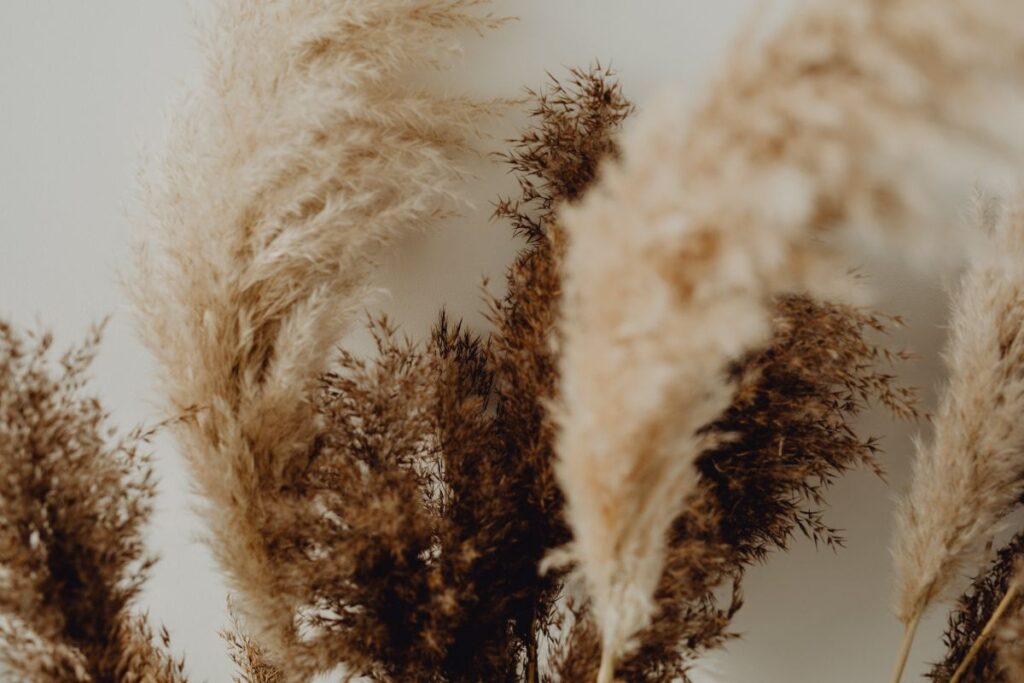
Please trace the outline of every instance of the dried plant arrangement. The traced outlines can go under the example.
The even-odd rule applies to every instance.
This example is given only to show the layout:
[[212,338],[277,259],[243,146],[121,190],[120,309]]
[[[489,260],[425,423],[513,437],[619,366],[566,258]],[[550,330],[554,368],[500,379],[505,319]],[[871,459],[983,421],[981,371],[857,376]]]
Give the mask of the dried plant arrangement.
[[[655,596],[666,565],[668,533],[698,481],[695,460],[717,440],[706,428],[729,407],[737,388],[729,370],[739,359],[769,344],[771,300],[803,289],[819,296],[829,291],[835,267],[819,239],[847,227],[847,234],[922,245],[932,240],[919,231],[936,219],[933,202],[948,183],[972,183],[979,156],[996,167],[1020,153],[1020,137],[992,129],[992,101],[968,95],[991,86],[1019,104],[1024,76],[1017,58],[1022,35],[1005,23],[1023,10],[1014,3],[876,1],[816,5],[803,9],[755,55],[742,50],[687,127],[680,106],[669,100],[646,111],[623,145],[621,163],[609,167],[580,204],[563,212],[569,246],[566,267],[558,469],[574,539],[569,551],[593,603],[604,650],[600,681],[612,681],[616,661],[636,648],[635,637],[657,613]],[[924,149],[944,156],[939,178],[921,163]]]
[[[859,287],[854,262],[878,242],[928,262],[940,245],[968,262],[953,299],[948,371],[931,441],[917,443],[913,485],[899,507],[895,544],[896,613],[907,629],[892,680],[899,683],[921,615],[960,590],[960,574],[977,575],[950,615],[945,657],[928,674],[936,682],[1024,681],[1024,563],[1021,533],[991,556],[1024,492],[1024,207],[981,201],[975,231],[954,231],[940,197],[1024,161],[1024,138],[1006,121],[1024,109],[1024,6],[1016,0],[836,0],[802,8],[773,36],[744,41],[693,115],[671,97],[635,112],[612,71],[595,64],[529,93],[529,126],[500,158],[518,182],[518,197],[499,199],[494,213],[522,241],[499,294],[485,293],[488,329],[477,332],[442,310],[426,340],[410,340],[388,319],[368,315],[373,352],[359,356],[341,345],[370,299],[376,258],[405,232],[431,229],[465,204],[465,157],[477,152],[482,122],[502,105],[420,87],[423,67],[444,67],[463,39],[499,27],[488,0],[219,0],[204,33],[205,79],[178,107],[167,145],[143,176],[144,235],[128,285],[142,336],[157,362],[160,397],[200,498],[210,546],[229,584],[231,624],[220,632],[241,683],[371,680],[419,683],[687,683],[701,657],[732,640],[747,572],[800,537],[837,549],[844,537],[826,517],[832,484],[856,467],[884,476],[877,438],[860,435],[857,418],[874,406],[902,421],[918,417],[917,393],[896,378],[907,353],[889,349],[887,332],[903,324],[844,292]],[[142,541],[156,486],[140,431],[118,441],[83,383],[100,334],[53,362],[50,337],[25,335],[0,320],[0,671],[35,681],[185,683],[185,664],[138,610],[138,593],[153,563]]]
[[[897,587],[896,613],[908,629],[894,679],[898,680],[918,622],[928,606],[945,597],[962,571],[977,572],[984,562],[985,552],[1006,516],[1024,496],[1024,431],[1019,420],[1024,407],[1024,294],[1024,216],[1018,203],[1007,207],[987,203],[978,212],[981,231],[989,238],[975,253],[953,299],[949,347],[946,353],[950,376],[935,419],[935,434],[931,445],[919,444],[912,487],[900,508],[894,552]],[[984,581],[974,588],[985,598],[992,586]],[[1003,563],[1012,562],[1012,547]],[[1001,566],[1001,574],[1013,573]]]
[[51,335],[24,334],[0,319],[0,674],[16,676],[16,680],[46,683],[126,681],[185,682],[184,663],[171,654],[166,630],[156,639],[144,616],[137,613],[136,599],[153,563],[142,538],[151,512],[155,481],[144,445],[149,434],[137,431],[120,440],[112,434],[108,416],[99,401],[87,392],[88,370],[101,335],[98,327],[83,344],[54,359]]

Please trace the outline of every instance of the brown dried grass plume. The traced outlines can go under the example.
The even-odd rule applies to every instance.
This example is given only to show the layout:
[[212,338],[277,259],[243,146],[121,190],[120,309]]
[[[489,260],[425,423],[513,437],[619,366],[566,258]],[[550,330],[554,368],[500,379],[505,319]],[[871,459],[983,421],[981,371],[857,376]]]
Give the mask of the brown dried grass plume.
[[311,625],[334,638],[339,658],[356,671],[388,680],[513,681],[540,676],[541,652],[560,587],[557,575],[539,576],[538,567],[546,553],[565,542],[569,535],[560,514],[562,502],[553,474],[553,430],[546,404],[557,391],[555,324],[560,286],[561,228],[552,220],[555,204],[577,194],[593,177],[599,158],[612,150],[611,137],[630,107],[607,72],[598,68],[572,72],[564,85],[554,81],[537,93],[532,124],[505,159],[521,183],[521,199],[500,201],[497,211],[526,242],[508,273],[507,294],[489,303],[494,332],[484,340],[467,333],[442,314],[427,345],[419,346],[401,338],[385,322],[372,325],[379,347],[371,360],[343,353],[334,371],[325,376],[320,411],[326,428],[303,482],[306,497],[318,503],[293,521],[292,538],[305,534],[310,547],[335,549],[335,553],[297,553],[292,566],[319,578],[316,603],[322,609]]
[[0,673],[39,683],[129,681],[184,682],[184,664],[169,654],[166,630],[157,640],[143,617],[133,612],[135,600],[154,560],[144,547],[143,537],[152,506],[155,484],[147,454],[141,450],[148,435],[138,431],[116,440],[101,402],[87,392],[88,369],[101,336],[98,328],[83,345],[53,359],[51,335],[24,335],[0,320]]

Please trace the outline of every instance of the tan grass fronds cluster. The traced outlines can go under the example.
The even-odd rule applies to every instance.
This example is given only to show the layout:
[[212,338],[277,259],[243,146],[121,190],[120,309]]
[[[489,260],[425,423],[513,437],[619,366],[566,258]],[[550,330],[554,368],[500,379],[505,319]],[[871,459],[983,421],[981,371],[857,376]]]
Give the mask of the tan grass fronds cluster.
[[919,443],[911,489],[900,507],[894,551],[897,586],[896,613],[905,624],[917,618],[934,600],[944,598],[962,571],[974,572],[983,564],[985,548],[999,529],[1001,520],[1024,496],[1024,425],[1019,418],[1024,411],[1024,215],[1018,204],[1007,208],[991,207],[979,213],[989,239],[974,255],[953,299],[950,336],[946,353],[949,377],[934,420],[935,430],[931,444]]
[[[1024,202],[982,204],[979,231],[955,235],[942,198],[1024,159],[1014,117],[1024,112],[1024,6],[1017,0],[829,0],[804,9],[757,49],[741,48],[693,116],[671,98],[653,105],[621,141],[619,128],[634,109],[609,71],[597,65],[532,93],[531,123],[502,158],[520,183],[518,197],[499,200],[495,213],[525,242],[507,272],[505,294],[486,297],[491,331],[477,335],[441,311],[428,339],[415,343],[384,319],[369,319],[376,348],[366,358],[336,347],[369,295],[376,256],[404,231],[429,228],[460,205],[463,156],[493,105],[422,89],[423,67],[441,67],[458,47],[457,37],[497,26],[482,0],[218,0],[204,36],[206,79],[180,106],[168,146],[144,179],[145,236],[130,285],[142,334],[158,362],[162,395],[204,506],[211,545],[232,587],[232,624],[222,632],[241,683],[305,682],[319,677],[416,683],[685,681],[701,654],[730,640],[747,570],[801,535],[835,548],[844,541],[825,516],[830,485],[855,466],[883,473],[876,439],[859,436],[854,421],[868,406],[881,405],[897,418],[916,417],[916,392],[899,385],[892,368],[908,355],[885,349],[883,335],[900,322],[836,295],[836,286],[857,284],[839,247],[883,242],[931,260],[937,245],[970,263],[953,303],[950,374],[931,445],[919,445],[914,484],[901,509],[896,551],[900,617],[910,626],[968,570],[980,570],[995,535],[1024,494]],[[53,363],[50,338],[27,338],[0,320],[0,673],[47,681],[185,683],[184,664],[133,605],[152,562],[141,541],[154,486],[140,431],[116,442],[100,404],[82,389],[97,337]],[[947,657],[932,670],[933,681],[1007,683],[1021,670],[1020,534],[979,575],[950,618]]]
[[51,335],[23,335],[5,321],[0,321],[0,674],[35,683],[100,683],[106,681],[137,681],[184,682],[184,663],[170,655],[166,630],[157,641],[144,618],[133,613],[135,600],[153,562],[143,545],[144,528],[151,512],[155,483],[147,455],[140,450],[148,436],[140,431],[115,441],[106,413],[97,399],[88,394],[84,383],[101,334],[98,328],[83,345],[53,359]]
[[803,10],[755,54],[741,51],[686,127],[682,106],[668,99],[646,112],[623,146],[623,162],[609,168],[581,204],[563,212],[570,245],[566,266],[563,383],[559,473],[574,534],[572,553],[592,595],[607,651],[603,680],[611,680],[610,665],[656,612],[653,596],[664,566],[667,532],[696,480],[694,461],[709,444],[703,428],[729,405],[734,389],[727,370],[734,361],[768,343],[771,298],[806,286],[817,294],[828,290],[828,265],[816,240],[845,227],[847,235],[920,245],[950,243],[933,232],[944,221],[935,204],[948,190],[974,182],[980,164],[998,168],[1020,157],[1021,139],[1003,117],[1024,103],[1024,68],[1020,59],[1022,6],[1013,2],[963,3],[914,0],[823,3]]
[[310,593],[311,576],[295,572],[277,558],[297,541],[278,532],[304,503],[296,486],[318,444],[321,423],[313,404],[314,389],[367,286],[367,277],[377,249],[405,230],[426,228],[457,200],[460,172],[456,157],[467,148],[478,119],[489,106],[419,90],[411,79],[423,65],[441,64],[456,47],[454,29],[482,30],[499,22],[478,13],[486,0],[223,0],[205,34],[206,81],[187,98],[177,118],[167,150],[145,180],[144,205],[148,215],[147,236],[131,286],[143,336],[158,361],[169,411],[195,414],[178,432],[196,484],[204,498],[214,551],[236,594],[237,606],[255,637],[300,678],[338,665],[331,647],[314,629],[299,631]]

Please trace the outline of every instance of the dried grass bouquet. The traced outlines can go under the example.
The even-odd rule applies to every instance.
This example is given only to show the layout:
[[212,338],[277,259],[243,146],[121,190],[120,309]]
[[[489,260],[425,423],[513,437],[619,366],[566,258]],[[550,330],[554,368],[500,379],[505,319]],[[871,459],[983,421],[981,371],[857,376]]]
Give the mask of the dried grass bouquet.
[[[857,300],[859,262],[879,246],[920,264],[960,260],[947,357],[949,374],[929,437],[917,443],[913,484],[900,503],[894,547],[895,615],[907,628],[891,680],[899,682],[922,614],[952,601],[946,656],[929,674],[942,683],[1024,682],[1024,530],[1011,529],[1024,487],[1024,199],[979,197],[971,230],[940,208],[947,192],[1024,167],[1024,127],[1006,116],[1024,108],[1024,4],[1016,0],[831,0],[799,9],[772,37],[741,44],[694,112],[672,95],[634,107],[609,68],[577,68],[518,99],[479,101],[420,84],[423,67],[444,67],[467,34],[485,36],[505,23],[484,0],[220,0],[203,33],[205,81],[181,101],[167,144],[143,174],[143,233],[128,286],[140,333],[159,367],[160,428],[174,432],[201,502],[211,548],[228,582],[234,620],[222,633],[241,682],[308,682],[317,678],[430,683],[685,682],[695,661],[732,639],[745,573],[802,535],[837,549],[844,541],[826,518],[830,486],[854,467],[884,474],[877,439],[857,432],[856,417],[877,404],[901,421],[918,418],[917,392],[896,378],[907,352],[889,348],[885,332],[904,323]],[[151,429],[119,438],[85,382],[99,336],[55,359],[51,339],[0,321],[0,673],[29,682],[185,682],[189,671],[162,629],[138,611],[136,598],[153,562],[143,539],[156,485],[146,452]],[[440,310],[428,339],[410,339],[387,318],[369,317],[374,353],[358,355],[340,343],[363,320],[377,260],[401,234],[438,225],[468,202],[466,160],[489,149],[485,122],[525,100],[530,123],[499,157],[519,182],[518,196],[497,200],[495,214],[521,242],[500,294],[486,296],[487,329],[475,330]]]

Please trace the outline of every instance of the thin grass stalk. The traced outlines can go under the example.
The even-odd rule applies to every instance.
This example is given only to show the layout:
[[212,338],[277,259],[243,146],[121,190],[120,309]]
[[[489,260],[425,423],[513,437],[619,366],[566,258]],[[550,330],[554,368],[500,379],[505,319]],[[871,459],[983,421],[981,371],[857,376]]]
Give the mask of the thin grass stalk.
[[959,683],[964,674],[996,627],[1003,616],[1020,592],[1020,584],[1016,579],[1010,586],[1006,593],[986,623],[982,631],[973,643],[970,649],[950,679],[949,683]]
[[913,645],[922,614],[918,612],[914,616],[905,626],[904,634],[891,677],[891,683],[900,683]]

